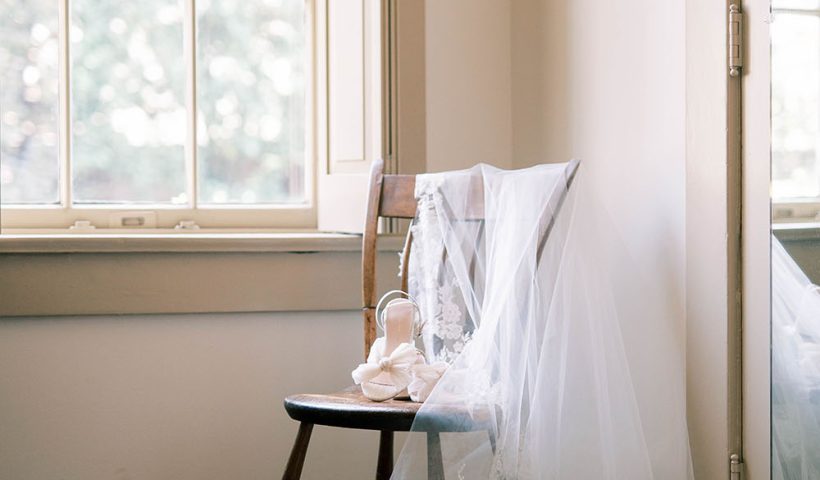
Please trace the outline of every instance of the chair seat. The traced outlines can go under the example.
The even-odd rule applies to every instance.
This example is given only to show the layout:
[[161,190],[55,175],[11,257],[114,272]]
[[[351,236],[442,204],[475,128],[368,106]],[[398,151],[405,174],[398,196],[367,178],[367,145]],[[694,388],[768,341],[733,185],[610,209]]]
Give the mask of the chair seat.
[[[417,413],[422,405],[408,400],[398,400],[394,399],[382,402],[374,402],[363,396],[360,386],[353,386],[332,394],[301,394],[288,396],[283,403],[291,419],[306,423],[347,428],[392,431],[410,431]],[[489,429],[491,416],[474,412],[470,414],[464,409],[453,407],[437,407],[438,413],[425,415],[425,423],[416,425],[417,431],[459,432]]]
[[421,404],[406,400],[389,400],[382,402],[375,402],[368,399],[364,396],[359,386],[353,386],[336,393],[330,394],[301,394],[288,396],[284,402],[285,408],[291,418],[301,422],[347,428],[374,430],[409,431]]

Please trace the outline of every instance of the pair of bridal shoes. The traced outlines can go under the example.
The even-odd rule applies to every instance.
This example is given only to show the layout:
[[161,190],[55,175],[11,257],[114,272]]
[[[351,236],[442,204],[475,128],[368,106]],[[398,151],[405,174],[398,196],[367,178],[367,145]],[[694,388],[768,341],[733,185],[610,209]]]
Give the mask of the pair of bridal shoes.
[[[383,401],[394,398],[411,400],[420,402],[425,400],[434,386],[433,377],[437,381],[447,364],[427,365],[424,354],[415,347],[415,341],[422,331],[419,306],[406,293],[399,291],[391,291],[383,296],[376,308],[377,321],[384,334],[373,343],[366,363],[361,364],[351,373],[355,383],[361,385],[364,396],[372,401]],[[397,298],[389,301],[379,315],[380,305],[390,296],[398,292],[409,298]]]

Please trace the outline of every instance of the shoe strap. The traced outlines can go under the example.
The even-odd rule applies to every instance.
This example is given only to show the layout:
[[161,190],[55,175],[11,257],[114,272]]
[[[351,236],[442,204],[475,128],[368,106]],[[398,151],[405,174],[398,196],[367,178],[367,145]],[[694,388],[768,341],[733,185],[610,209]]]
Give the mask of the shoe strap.
[[418,303],[413,296],[406,292],[405,291],[396,289],[389,291],[382,296],[376,306],[375,313],[376,321],[379,328],[384,332],[385,330],[385,319],[384,317],[385,311],[380,311],[385,300],[389,298],[393,295],[398,295],[406,297],[413,306],[416,312],[418,320],[414,328],[416,337],[419,336],[426,322],[424,322],[421,310]]

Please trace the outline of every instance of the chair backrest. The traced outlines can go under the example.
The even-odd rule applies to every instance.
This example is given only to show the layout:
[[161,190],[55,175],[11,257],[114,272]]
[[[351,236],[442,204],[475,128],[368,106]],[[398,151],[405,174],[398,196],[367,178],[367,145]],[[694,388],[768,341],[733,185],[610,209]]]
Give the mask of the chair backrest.
[[[363,313],[364,325],[364,351],[366,360],[369,350],[376,337],[376,324],[375,313],[377,297],[376,292],[376,253],[379,218],[394,218],[413,219],[416,213],[415,186],[415,175],[383,175],[383,161],[375,160],[371,168],[368,198],[363,237],[362,256]],[[407,291],[407,270],[412,238],[408,235],[402,258],[401,285],[402,290]]]
[[[362,267],[364,338],[364,352],[366,360],[370,347],[376,338],[376,304],[377,300],[376,281],[376,254],[379,218],[414,219],[416,212],[417,202],[415,198],[416,175],[396,175],[383,173],[383,161],[375,160],[371,168],[367,208],[363,235],[362,258]],[[402,254],[401,289],[407,292],[409,257],[412,244],[412,236],[408,235]],[[478,180],[473,187],[478,191],[474,198],[482,199],[475,206],[475,210],[470,213],[471,220],[484,220],[483,184]],[[545,227],[539,240],[537,255],[539,261],[555,218],[551,217]],[[568,166],[567,187],[571,185],[577,171],[579,163],[575,160]],[[559,208],[564,199],[563,195],[559,201]]]

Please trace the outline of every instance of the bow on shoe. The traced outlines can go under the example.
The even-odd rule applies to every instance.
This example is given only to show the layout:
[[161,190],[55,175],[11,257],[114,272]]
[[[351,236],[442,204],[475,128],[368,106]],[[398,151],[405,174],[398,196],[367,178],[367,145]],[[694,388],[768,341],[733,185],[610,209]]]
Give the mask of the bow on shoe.
[[374,342],[366,363],[361,364],[351,373],[355,383],[359,384],[370,381],[383,373],[385,374],[384,383],[392,384],[399,388],[404,388],[410,383],[411,379],[410,367],[416,362],[417,356],[416,348],[409,343],[401,343],[389,356],[383,356],[384,344],[383,338],[379,338]]

